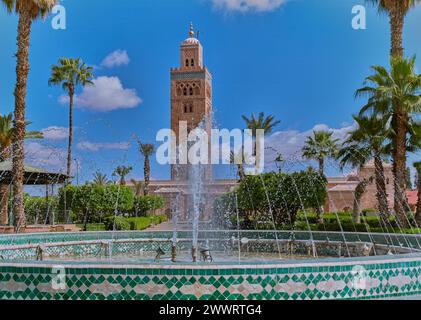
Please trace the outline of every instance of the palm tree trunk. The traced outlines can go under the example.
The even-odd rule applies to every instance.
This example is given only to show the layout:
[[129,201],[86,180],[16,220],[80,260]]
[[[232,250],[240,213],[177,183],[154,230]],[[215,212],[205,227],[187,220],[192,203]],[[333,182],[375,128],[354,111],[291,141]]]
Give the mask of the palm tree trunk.
[[418,198],[416,212],[416,221],[418,226],[421,226],[421,168],[417,168],[418,174],[417,189],[418,187]]
[[244,168],[244,163],[243,165],[242,163],[237,165],[239,180],[241,183],[245,178],[246,176]]
[[362,210],[361,203],[361,199],[366,190],[368,184],[368,180],[364,179],[364,180],[360,182],[357,186],[355,190],[354,200],[353,215],[354,223],[359,224],[361,223],[361,216]]
[[8,225],[8,210],[9,192],[9,185],[5,184],[0,184],[0,225]]
[[394,140],[395,145],[393,155],[394,160],[393,164],[394,178],[395,198],[394,205],[395,212],[400,223],[402,227],[408,227],[408,221],[406,215],[407,202],[406,195],[406,185],[405,181],[406,175],[406,147],[407,125],[407,114],[400,112],[396,114],[395,118],[396,130],[396,134]]
[[389,217],[389,208],[386,189],[386,181],[385,179],[383,163],[380,156],[376,155],[374,160],[375,164],[375,169],[376,187],[377,191],[376,196],[378,204],[378,209],[382,218],[385,222]]
[[17,46],[18,44],[16,73],[17,77],[16,85],[14,93],[15,98],[14,121],[13,148],[13,189],[14,197],[13,206],[15,218],[15,228],[16,232],[20,232],[22,228],[26,228],[26,219],[24,211],[23,192],[24,166],[24,151],[25,125],[25,115],[26,103],[27,83],[30,66],[29,65],[29,58],[30,36],[32,21],[29,6],[23,5],[19,16]]
[[68,145],[67,166],[67,175],[70,180],[71,172],[72,152],[73,131],[73,110],[74,90],[72,83],[69,88],[69,101],[70,99],[69,108],[69,136]]
[[[393,159],[394,183],[395,193],[394,206],[395,212],[402,226],[408,226],[405,209],[407,203],[405,193],[405,181],[406,159],[406,138],[407,130],[406,124],[407,116],[405,113],[397,111],[400,109],[396,100],[393,104],[395,114],[393,122],[396,126],[396,134],[394,142]],[[405,12],[400,1],[394,1],[393,6],[389,10],[391,34],[391,58],[402,58],[404,53],[403,44],[403,32]]]
[[[324,210],[323,205],[322,205],[317,208],[316,209],[317,219],[318,223],[323,223],[324,219],[323,218]],[[319,174],[322,176],[320,177],[324,177],[324,158],[319,158]]]
[[391,57],[403,57],[404,50],[403,47],[403,33],[405,13],[401,6],[400,1],[395,1],[394,8],[390,8],[389,15],[390,19],[391,39]]
[[319,158],[319,172],[321,176],[324,176],[324,158]]
[[145,181],[144,190],[144,194],[145,196],[149,195],[149,188],[150,174],[150,170],[149,155],[145,155],[144,170],[144,177]]
[[361,216],[362,212],[361,205],[361,198],[357,199],[355,196],[354,200],[353,215],[353,220],[355,224],[360,224],[361,222]]

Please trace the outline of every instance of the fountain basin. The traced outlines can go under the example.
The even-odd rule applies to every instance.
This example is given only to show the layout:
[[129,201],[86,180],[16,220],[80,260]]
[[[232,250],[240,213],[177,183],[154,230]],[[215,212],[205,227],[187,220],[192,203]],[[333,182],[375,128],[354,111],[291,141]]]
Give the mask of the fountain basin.
[[[357,251],[374,242],[377,251],[375,256],[334,257],[327,254],[314,258],[311,254],[305,259],[299,255],[288,256],[283,253],[258,252],[261,256],[248,257],[245,251],[222,260],[218,246],[227,245],[229,250],[238,252],[235,242],[243,250],[264,243],[263,249],[269,251],[276,246],[274,231],[259,232],[241,231],[229,232],[207,231],[199,233],[199,240],[209,239],[210,249],[215,248],[214,263],[203,262],[193,263],[182,256],[183,251],[191,254],[191,243],[187,233],[180,232],[178,250],[181,254],[176,263],[171,262],[171,231],[165,232],[115,232],[7,235],[0,236],[0,282],[0,299],[90,300],[135,299],[255,299],[297,300],[302,299],[369,299],[416,295],[421,294],[421,254],[418,248],[419,236],[407,235],[316,233],[311,234],[318,252],[328,244],[332,249],[347,245]],[[280,232],[275,233],[281,247],[287,248],[292,244],[308,249],[310,234],[305,232]],[[143,248],[143,252],[152,252],[167,243],[163,250],[169,255],[160,261],[133,256],[133,248]],[[94,252],[111,245],[108,255],[100,258],[93,256]],[[41,244],[46,253],[42,261],[36,261],[36,249]]]

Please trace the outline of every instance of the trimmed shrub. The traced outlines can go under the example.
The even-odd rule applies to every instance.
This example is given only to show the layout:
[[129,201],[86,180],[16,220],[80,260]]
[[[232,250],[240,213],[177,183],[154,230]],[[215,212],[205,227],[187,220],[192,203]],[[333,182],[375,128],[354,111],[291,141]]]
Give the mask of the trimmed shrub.
[[134,195],[133,191],[130,187],[113,185],[100,186],[96,185],[87,184],[82,186],[77,186],[69,185],[59,190],[59,208],[61,211],[70,210],[74,215],[77,222],[84,222],[86,218],[88,222],[93,223],[100,222],[103,217],[107,215],[113,215],[117,209],[118,214],[126,214],[133,209],[134,199]]
[[29,224],[36,224],[53,223],[53,219],[55,223],[63,220],[63,215],[58,208],[58,198],[53,196],[49,197],[48,200],[44,197],[32,197],[26,194],[25,193],[24,199],[25,215]]
[[153,196],[147,195],[149,196],[145,196],[135,197],[134,202],[132,213],[135,216],[146,216],[149,212],[153,212],[156,210],[163,208],[165,205],[165,201],[162,197],[158,196]]
[[257,229],[259,224],[274,225],[278,226],[285,225],[294,225],[299,211],[307,209],[320,207],[325,202],[327,195],[326,187],[327,183],[326,179],[318,173],[313,170],[308,170],[291,174],[269,173],[253,176],[247,176],[233,193],[223,196],[215,202],[216,211],[218,216],[230,216],[232,221],[237,221],[237,208],[238,212],[240,225],[241,229]]
[[[111,231],[115,230],[116,231],[126,231],[131,230],[131,225],[129,221],[125,218],[120,216],[115,217],[111,216],[107,216],[109,217],[104,218],[104,223],[106,230]],[[114,230],[114,226],[115,224],[115,228]]]

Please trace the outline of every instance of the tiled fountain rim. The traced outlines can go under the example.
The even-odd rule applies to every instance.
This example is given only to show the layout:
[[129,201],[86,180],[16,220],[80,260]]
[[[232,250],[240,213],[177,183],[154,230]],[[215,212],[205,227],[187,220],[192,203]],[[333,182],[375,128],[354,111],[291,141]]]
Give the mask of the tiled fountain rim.
[[[114,261],[95,261],[89,262],[83,261],[79,262],[74,260],[52,261],[45,260],[40,262],[23,260],[22,261],[2,262],[0,259],[0,267],[4,266],[45,267],[50,268],[58,264],[73,268],[112,268],[131,269],[135,268],[150,269],[205,269],[213,270],[220,269],[240,269],[291,268],[290,269],[336,267],[341,266],[346,267],[358,265],[377,266],[385,264],[396,263],[421,262],[421,252],[415,253],[392,255],[384,255],[365,257],[339,258],[310,259],[302,260],[290,260],[271,262],[263,262],[259,263],[255,261],[251,262],[244,260],[238,263],[230,262],[219,262],[215,264],[173,263],[169,262],[145,263]],[[44,238],[50,236],[57,238],[75,235],[88,238],[97,235],[109,235],[110,237],[106,239],[97,239],[98,241],[113,240],[114,236],[128,234],[134,235],[151,234],[161,234],[172,233],[172,230],[147,230],[143,231],[104,231],[64,233],[37,233],[0,235],[0,248],[2,247],[1,240],[8,238],[23,238],[28,237]],[[390,236],[399,237],[418,238],[421,242],[421,235],[413,234],[357,233],[353,232],[316,231],[311,233],[313,235],[340,235],[382,237]],[[265,233],[281,233],[310,234],[309,231],[273,230],[240,230],[240,234]],[[222,230],[203,230],[204,233],[238,233],[238,230],[220,231]],[[57,244],[64,243],[61,241],[52,241]],[[188,233],[188,231],[182,231],[181,232]],[[121,237],[119,240],[126,239]]]
[[[292,230],[200,230],[199,233],[239,233],[243,234],[252,233],[287,233],[302,234],[323,235],[321,234],[340,235],[365,236],[369,237],[382,236],[396,236],[414,238],[419,238],[421,242],[421,234],[410,234],[388,233],[347,232],[329,231],[316,231]],[[156,233],[160,234],[171,233],[174,231],[169,229],[167,230],[153,230],[131,231],[99,231],[77,232],[55,232],[33,233],[11,234],[0,234],[0,240],[6,238],[11,238],[31,236],[61,236],[76,235],[87,236],[96,234],[101,235],[108,234],[112,235],[127,234],[152,234]],[[192,232],[187,230],[180,230],[179,233],[187,233]]]
[[342,267],[367,266],[367,269],[375,269],[380,268],[384,265],[390,266],[390,264],[413,263],[417,263],[421,264],[421,253],[417,254],[411,254],[395,256],[386,256],[347,258],[338,259],[332,258],[320,260],[313,259],[303,260],[288,260],[283,262],[263,263],[250,262],[242,261],[241,263],[223,262],[215,264],[171,263],[151,263],[145,264],[133,262],[92,262],[62,261],[44,261],[40,262],[32,261],[20,261],[0,263],[0,268],[5,267],[42,268],[53,268],[58,266],[58,265],[74,269],[140,269],[177,270],[181,269],[196,270],[223,270],[262,269],[288,269],[291,274],[298,270],[303,271],[303,269],[315,269],[326,268],[325,272],[330,272],[329,268]]
[[[219,263],[214,265],[174,264],[161,263],[157,264],[92,262],[59,261],[49,262],[22,261],[0,262],[0,299],[51,300],[185,300],[199,299],[208,300],[259,300],[274,299],[279,300],[322,299],[375,299],[417,295],[421,294],[421,253],[399,255],[335,259],[289,261],[269,263]],[[55,268],[65,269],[67,288],[56,290],[51,286]],[[362,290],[354,286],[355,267],[361,267],[366,270],[367,288]],[[27,234],[7,236],[9,240],[14,237],[31,238],[33,245],[36,239],[43,243],[51,234],[44,234],[39,237]],[[94,236],[100,237],[111,233],[92,233],[77,234],[88,238]],[[51,242],[57,243],[70,234],[66,233],[56,236]],[[152,234],[157,231],[136,232],[136,234]],[[405,235],[413,241],[416,235]],[[113,233],[118,238],[117,234],[123,235],[128,232]],[[0,243],[7,238],[0,236]],[[399,236],[394,239],[401,243]]]

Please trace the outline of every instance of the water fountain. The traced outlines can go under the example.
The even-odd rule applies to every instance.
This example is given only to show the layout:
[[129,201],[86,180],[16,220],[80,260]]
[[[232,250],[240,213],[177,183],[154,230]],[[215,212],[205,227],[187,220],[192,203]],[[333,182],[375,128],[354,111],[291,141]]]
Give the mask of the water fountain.
[[[421,275],[421,240],[419,235],[365,232],[345,232],[313,231],[309,228],[308,213],[303,206],[303,213],[308,227],[306,231],[290,230],[275,230],[272,211],[266,216],[272,228],[265,230],[240,230],[238,202],[233,210],[237,218],[228,229],[215,230],[199,223],[207,186],[203,177],[204,167],[190,168],[190,182],[192,214],[190,230],[180,228],[180,192],[175,195],[172,210],[173,229],[164,231],[129,231],[0,235],[0,298],[45,299],[279,299],[362,299],[391,297],[421,294],[421,285],[418,280]],[[64,268],[67,279],[67,288],[57,290],[50,286],[51,278],[58,267]],[[366,283],[364,288],[355,285],[354,280],[362,269],[366,274]],[[266,192],[266,199],[270,204],[272,200]]]

